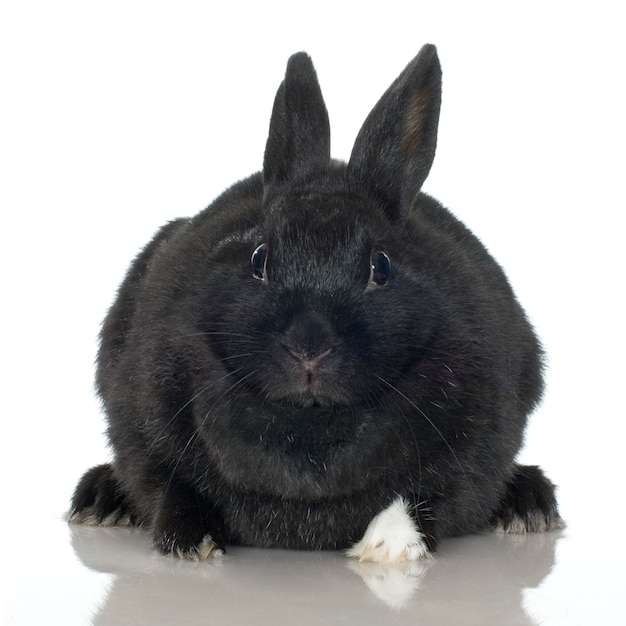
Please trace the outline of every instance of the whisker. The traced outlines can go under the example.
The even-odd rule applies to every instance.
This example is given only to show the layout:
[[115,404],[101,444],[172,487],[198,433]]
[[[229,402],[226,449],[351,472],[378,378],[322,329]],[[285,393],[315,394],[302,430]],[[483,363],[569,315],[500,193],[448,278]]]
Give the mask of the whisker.
[[162,440],[170,425],[174,420],[184,412],[186,408],[193,404],[199,397],[228,378],[237,374],[241,370],[235,370],[228,373],[216,380],[200,388],[192,397],[179,407],[177,411],[171,416],[163,426],[161,430],[161,435],[157,437],[153,437],[152,440],[148,444],[149,449],[154,447],[158,442]]
[[[418,480],[417,485],[414,485],[414,492],[418,500],[421,496],[422,478],[422,461],[419,441],[414,429],[413,422],[406,413],[404,407],[396,403],[397,410],[399,415],[402,419],[411,436],[417,456],[418,472]],[[400,446],[404,444],[407,438],[406,431],[400,432],[400,429],[393,429]],[[412,476],[412,469],[409,463],[409,459],[406,459],[406,469],[405,476]],[[381,377],[377,376],[378,380],[384,383],[388,387],[389,383]],[[376,403],[372,398],[372,409],[376,409]],[[381,392],[384,388],[380,385]]]
[[376,375],[379,380],[397,394],[420,414],[429,424],[441,439],[448,449],[456,462],[470,489],[474,492],[473,486],[460,460],[451,445],[438,427],[422,408],[407,396],[394,385],[390,383],[380,376]]
[[[188,449],[193,442],[198,436],[200,432],[200,428],[204,426],[213,409],[218,403],[222,399],[234,389],[243,384],[252,374],[248,374],[238,380],[215,399],[213,405],[205,415],[200,423],[200,427],[195,428],[178,457],[177,461],[170,474],[170,478],[167,485],[166,484],[165,492],[169,491],[172,481],[182,460],[185,456]],[[196,399],[202,393],[208,389],[206,386],[204,389],[195,394],[194,399]],[[227,376],[224,376],[221,380],[224,380]],[[231,372],[228,376],[233,375]]]

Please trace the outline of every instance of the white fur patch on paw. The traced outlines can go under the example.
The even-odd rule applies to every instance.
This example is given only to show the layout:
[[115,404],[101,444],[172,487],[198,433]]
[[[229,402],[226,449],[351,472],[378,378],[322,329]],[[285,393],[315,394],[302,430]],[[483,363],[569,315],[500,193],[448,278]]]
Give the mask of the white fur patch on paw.
[[399,496],[391,505],[375,517],[370,523],[362,539],[347,551],[347,555],[360,561],[380,563],[398,563],[417,560],[429,556],[429,552],[423,535],[418,529],[409,512],[409,504]]

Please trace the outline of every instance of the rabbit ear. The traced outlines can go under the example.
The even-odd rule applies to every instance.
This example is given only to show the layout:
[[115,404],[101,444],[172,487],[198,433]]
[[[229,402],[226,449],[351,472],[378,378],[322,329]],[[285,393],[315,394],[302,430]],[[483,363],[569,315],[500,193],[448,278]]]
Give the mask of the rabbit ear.
[[356,140],[348,166],[348,177],[383,204],[391,218],[400,217],[410,206],[430,171],[436,148],[437,132],[441,98],[441,70],[435,46],[426,45],[384,94],[366,120]]
[[308,55],[302,52],[293,55],[288,62],[285,78],[277,92],[271,119],[263,166],[263,180],[266,188],[287,182],[320,167],[327,166],[330,162],[330,126],[326,108],[312,62]]

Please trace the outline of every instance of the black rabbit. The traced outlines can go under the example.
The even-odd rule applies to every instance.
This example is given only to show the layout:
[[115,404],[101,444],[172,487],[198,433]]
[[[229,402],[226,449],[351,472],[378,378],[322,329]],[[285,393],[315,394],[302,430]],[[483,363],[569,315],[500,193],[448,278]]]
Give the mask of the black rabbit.
[[435,154],[441,91],[441,71],[435,47],[427,44],[388,89],[364,123],[347,164],[331,160],[328,116],[312,63],[304,52],[292,56],[275,100],[262,172],[234,185],[198,216],[167,223],[135,260],[102,327],[96,384],[105,407],[114,459],[87,472],[75,490],[69,520],[81,523],[142,525],[151,529],[158,550],[196,559],[219,553],[228,544],[304,549],[345,549],[356,558],[383,562],[420,558],[434,549],[440,538],[496,527],[511,532],[541,531],[561,527],[553,486],[538,468],[515,464],[528,415],[542,395],[542,349],[502,270],[473,234],[436,201],[420,191]]

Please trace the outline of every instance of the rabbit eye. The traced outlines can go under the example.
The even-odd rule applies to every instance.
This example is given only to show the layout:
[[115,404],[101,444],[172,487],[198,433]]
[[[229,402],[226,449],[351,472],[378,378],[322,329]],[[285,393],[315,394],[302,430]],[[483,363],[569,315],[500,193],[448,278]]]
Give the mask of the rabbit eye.
[[391,266],[391,261],[385,252],[381,250],[375,250],[371,256],[371,263],[370,284],[374,284],[378,286],[383,286],[387,284],[390,278]]
[[266,264],[267,258],[267,246],[264,242],[256,248],[252,254],[251,261],[252,271],[254,278],[261,280],[265,279]]

